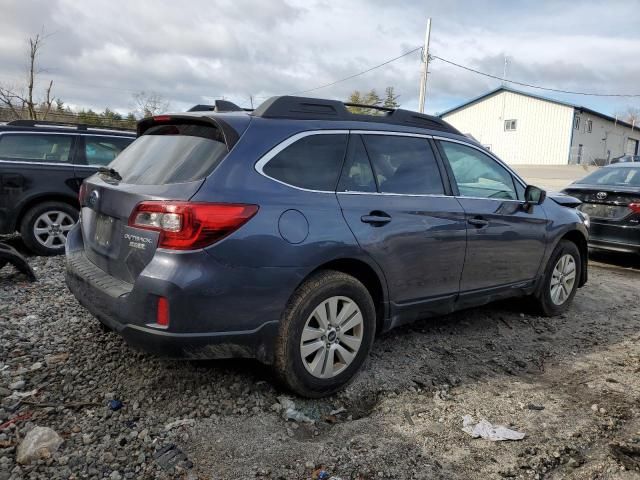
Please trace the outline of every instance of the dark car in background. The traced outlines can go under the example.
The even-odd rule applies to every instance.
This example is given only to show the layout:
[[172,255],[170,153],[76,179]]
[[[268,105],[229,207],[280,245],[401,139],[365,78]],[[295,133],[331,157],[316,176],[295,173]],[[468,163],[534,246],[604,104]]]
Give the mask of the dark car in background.
[[628,253],[640,253],[640,163],[620,163],[604,167],[571,184],[563,192],[579,199],[584,203],[577,208],[589,215],[591,223],[590,230],[589,247],[595,250],[605,250]]
[[624,156],[617,157],[611,160],[609,164],[626,163],[640,162],[640,155],[622,155]]
[[67,284],[81,304],[131,344],[160,355],[196,358],[254,357],[273,366],[284,383],[298,394],[314,397],[333,393],[354,377],[372,347],[375,335],[407,322],[514,296],[531,296],[545,315],[563,313],[587,278],[587,229],[582,214],[525,182],[495,156],[439,118],[399,109],[382,109],[379,115],[352,114],[341,101],[275,96],[253,112],[197,112],[156,116],[138,123],[138,139],[101,172],[85,180],[81,197],[81,219],[67,238]]
[[79,207],[77,198],[82,181],[110,162],[135,139],[135,132],[42,121],[18,120],[0,126],[0,234],[8,234],[19,231],[26,246],[35,253],[42,255],[54,255],[63,253],[66,236],[78,217]]

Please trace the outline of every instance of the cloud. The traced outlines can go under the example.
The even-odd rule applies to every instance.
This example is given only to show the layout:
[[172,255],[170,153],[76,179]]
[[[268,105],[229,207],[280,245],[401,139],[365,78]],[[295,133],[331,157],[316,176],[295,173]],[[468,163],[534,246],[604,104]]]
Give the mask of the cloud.
[[[26,38],[44,29],[49,34],[40,59],[42,84],[49,78],[54,79],[54,93],[67,103],[101,110],[107,107],[125,112],[132,107],[131,93],[142,90],[159,92],[177,109],[223,97],[246,106],[251,94],[257,103],[265,97],[308,89],[361,71],[422,44],[427,15],[433,17],[432,53],[492,74],[501,75],[505,55],[510,56],[509,78],[557,88],[608,93],[636,92],[639,75],[640,33],[634,23],[636,6],[632,2],[610,1],[605,3],[594,1],[501,2],[479,1],[419,2],[404,0],[305,1],[301,0],[225,0],[155,1],[93,0],[89,3],[70,0],[0,0],[3,15],[0,21],[0,82],[16,82],[23,78],[26,59]],[[418,52],[386,66],[338,85],[308,93],[314,96],[346,98],[353,89],[368,90],[393,85],[406,108],[417,108],[420,67]],[[499,82],[435,61],[430,65],[428,112],[442,110],[497,86]],[[565,99],[610,113],[640,101],[569,96]]]

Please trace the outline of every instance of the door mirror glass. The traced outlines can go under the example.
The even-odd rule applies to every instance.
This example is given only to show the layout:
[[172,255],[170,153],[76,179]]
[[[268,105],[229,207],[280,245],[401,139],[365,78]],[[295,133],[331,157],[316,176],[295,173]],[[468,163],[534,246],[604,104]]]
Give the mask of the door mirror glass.
[[546,191],[538,187],[532,185],[528,185],[525,190],[525,202],[529,204],[538,205],[542,204],[546,197]]

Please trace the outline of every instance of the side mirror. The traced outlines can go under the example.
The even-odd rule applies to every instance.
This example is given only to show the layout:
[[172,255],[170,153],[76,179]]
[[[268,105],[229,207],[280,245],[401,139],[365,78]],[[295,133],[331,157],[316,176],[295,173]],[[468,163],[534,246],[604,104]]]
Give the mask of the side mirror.
[[539,205],[543,203],[546,198],[546,191],[538,187],[532,185],[528,185],[525,190],[524,197],[526,205]]

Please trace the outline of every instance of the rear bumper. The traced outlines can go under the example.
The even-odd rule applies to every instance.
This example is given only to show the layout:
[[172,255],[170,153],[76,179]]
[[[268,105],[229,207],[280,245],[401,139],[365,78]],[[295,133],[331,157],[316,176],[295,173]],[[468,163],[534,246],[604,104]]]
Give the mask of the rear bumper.
[[107,299],[105,294],[99,291],[71,268],[67,268],[66,283],[79,302],[107,327],[120,334],[128,344],[137,349],[163,357],[202,359],[243,357],[248,358],[256,358],[266,363],[272,363],[273,356],[272,345],[277,333],[278,321],[268,322],[254,330],[247,331],[200,333],[177,333],[129,323],[118,314],[122,309],[123,300]]
[[[163,279],[153,267],[154,260],[166,263],[167,258],[154,259],[136,280],[135,284],[129,284],[111,276],[96,266],[86,257],[78,228],[69,233],[67,245],[67,260],[66,283],[79,302],[105,325],[120,334],[131,346],[160,356],[202,359],[243,357],[256,358],[265,363],[272,363],[274,345],[278,330],[280,313],[286,304],[290,293],[279,280],[278,274],[292,277],[291,272],[256,272],[252,279],[243,269],[234,275],[224,270],[204,277],[202,271],[211,269],[211,261],[206,253],[197,262],[203,270],[194,271],[190,262],[181,267],[170,268]],[[169,327],[164,329],[155,324],[157,300],[161,296],[167,298],[171,306]],[[186,282],[180,274],[189,274]]]
[[632,244],[612,241],[608,240],[604,240],[590,239],[588,245],[590,249],[595,250],[608,251],[624,253],[640,254],[640,244]]
[[589,249],[612,251],[624,253],[640,253],[640,226],[626,225],[618,225],[614,223],[600,223],[592,221],[589,239]]

